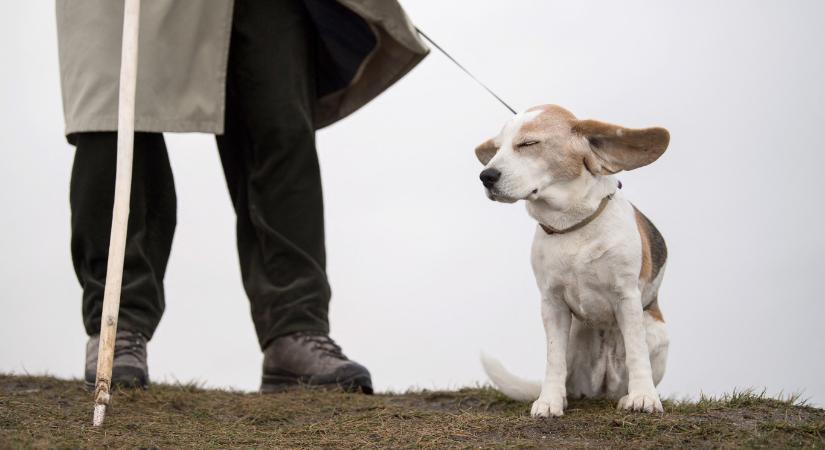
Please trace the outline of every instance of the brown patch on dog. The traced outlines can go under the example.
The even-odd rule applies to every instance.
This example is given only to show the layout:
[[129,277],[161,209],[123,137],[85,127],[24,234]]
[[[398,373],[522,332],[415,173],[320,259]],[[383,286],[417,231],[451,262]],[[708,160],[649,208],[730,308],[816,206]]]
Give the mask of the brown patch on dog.
[[647,228],[639,211],[635,209],[635,217],[638,230],[641,238],[642,256],[641,270],[639,276],[641,280],[648,282],[652,281],[652,265],[651,256],[650,241]]
[[576,117],[569,111],[557,105],[541,105],[529,109],[525,112],[543,111],[539,115],[522,125],[518,133],[519,135],[544,134],[551,132],[555,129],[560,131],[565,129],[569,129],[576,120]]
[[663,323],[665,322],[661,311],[658,304],[658,297],[649,304],[645,310],[653,319]]
[[[571,112],[559,106],[547,104],[534,107],[527,110],[527,112],[542,111],[538,116],[521,126],[514,141],[515,146],[524,141],[534,139],[545,142],[521,150],[535,152],[546,161],[549,169],[554,179],[568,181],[579,177],[584,167],[584,157],[568,143],[570,130],[576,118]],[[552,141],[557,144],[551,149],[547,149],[548,141]]]
[[551,175],[555,180],[568,181],[578,178],[581,174],[585,166],[584,160],[568,149],[563,149],[562,152],[548,156],[551,160],[550,169]]
[[550,104],[545,104],[539,105],[529,108],[526,112],[531,112],[539,110],[542,111],[542,115],[552,115],[561,118],[565,119],[570,122],[575,121],[576,119],[575,115],[568,110],[558,105]]
[[656,278],[666,262],[667,256],[667,248],[663,237],[650,220],[634,206],[635,217],[642,243],[642,266],[640,272],[640,279],[649,282]]
[[611,174],[624,170],[630,170],[650,164],[659,158],[667,148],[670,138],[667,129],[657,127],[642,129],[631,129],[594,120],[578,120],[573,123],[571,129],[573,133],[581,135],[587,139],[594,154],[598,157],[598,161],[588,161],[587,167],[593,174]]
[[479,161],[485,166],[495,155],[498,150],[497,146],[495,144],[493,139],[489,139],[475,148],[475,153]]

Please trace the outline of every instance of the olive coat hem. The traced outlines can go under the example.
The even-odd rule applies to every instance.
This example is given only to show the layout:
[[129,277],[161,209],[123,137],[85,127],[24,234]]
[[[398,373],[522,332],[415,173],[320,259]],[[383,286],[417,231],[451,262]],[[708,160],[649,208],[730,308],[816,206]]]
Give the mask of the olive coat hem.
[[[135,126],[136,131],[153,132],[196,132],[223,134],[224,124],[226,75],[234,0],[153,0],[142,2],[139,45],[139,58]],[[356,111],[403,77],[427,55],[429,50],[396,0],[300,0],[304,3],[317,31],[317,82],[319,90],[314,120],[316,128],[328,126]],[[56,10],[62,93],[66,136],[79,132],[116,130],[123,2],[108,0],[56,0]]]

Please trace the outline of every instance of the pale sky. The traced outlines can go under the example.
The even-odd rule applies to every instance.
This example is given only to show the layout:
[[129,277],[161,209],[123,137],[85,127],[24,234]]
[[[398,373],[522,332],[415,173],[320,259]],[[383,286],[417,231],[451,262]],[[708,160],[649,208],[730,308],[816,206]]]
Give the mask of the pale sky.
[[[594,118],[632,127],[663,126],[671,130],[671,147],[656,164],[621,176],[625,195],[654,221],[667,240],[670,256],[659,299],[672,338],[667,372],[659,388],[663,395],[681,397],[753,387],[776,393],[800,392],[820,405],[825,404],[825,305],[822,294],[825,215],[822,134],[825,127],[825,3],[818,1],[542,1],[405,1],[410,18],[519,110],[543,103],[559,103],[581,118]],[[472,148],[497,132],[511,114],[439,54],[435,52],[393,88],[353,116],[318,134],[325,192],[332,329],[347,354],[370,368],[377,389],[452,388],[486,381],[478,360],[481,349],[500,358],[514,373],[538,380],[543,373],[544,343],[537,292],[529,264],[529,248],[535,226],[521,205],[494,204],[484,197]],[[4,162],[0,167],[0,343],[0,371],[82,378],[85,336],[80,313],[81,292],[70,261],[68,187],[73,151],[63,138],[53,1],[0,2],[0,140]],[[167,311],[149,348],[150,375],[154,381],[202,381],[208,386],[254,390],[259,386],[261,357],[240,280],[234,237],[234,218],[212,135],[167,135],[178,194],[178,226],[166,280]]]

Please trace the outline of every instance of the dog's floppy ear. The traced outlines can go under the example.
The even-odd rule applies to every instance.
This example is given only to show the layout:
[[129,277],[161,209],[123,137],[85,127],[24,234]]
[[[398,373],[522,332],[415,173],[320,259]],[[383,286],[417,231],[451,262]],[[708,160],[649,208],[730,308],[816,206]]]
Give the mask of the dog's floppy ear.
[[592,154],[585,157],[585,165],[590,172],[596,174],[611,174],[626,170],[632,170],[650,164],[659,158],[665,151],[669,143],[669,133],[666,129],[658,127],[641,129],[631,129],[594,120],[580,120],[574,122],[572,129],[573,133],[581,135],[588,140]]
[[478,159],[483,165],[487,165],[496,153],[498,149],[495,144],[492,138],[481,144],[475,149],[475,153]]

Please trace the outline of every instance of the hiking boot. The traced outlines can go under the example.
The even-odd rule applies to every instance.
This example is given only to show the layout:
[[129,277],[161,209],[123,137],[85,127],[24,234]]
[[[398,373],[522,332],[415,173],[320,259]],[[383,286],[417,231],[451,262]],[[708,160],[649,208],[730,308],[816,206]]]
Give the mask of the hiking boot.
[[[146,344],[147,340],[142,334],[126,330],[118,330],[116,336],[114,358],[112,373],[112,385],[120,387],[139,387],[147,390],[149,384]],[[99,340],[99,335],[93,335],[88,338],[86,349],[85,384],[91,390],[95,390]]]
[[263,373],[261,391],[265,393],[282,391],[290,387],[299,385],[333,387],[339,387],[351,392],[361,391],[366,394],[373,394],[370,372],[365,367],[348,359],[342,352],[340,347],[326,334],[318,332],[299,332],[276,338],[264,351]]

